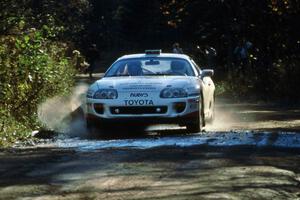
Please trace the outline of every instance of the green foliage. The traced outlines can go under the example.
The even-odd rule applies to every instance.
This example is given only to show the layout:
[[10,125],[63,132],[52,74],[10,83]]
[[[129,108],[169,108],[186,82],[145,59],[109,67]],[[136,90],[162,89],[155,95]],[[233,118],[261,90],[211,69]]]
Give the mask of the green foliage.
[[19,28],[24,29],[29,29],[33,27],[39,30],[45,29],[45,31],[50,31],[49,35],[59,38],[64,39],[64,37],[68,36],[68,40],[78,40],[79,35],[84,28],[85,23],[84,22],[86,13],[89,13],[90,8],[91,8],[88,0],[64,0],[60,1],[54,0],[1,0],[0,9],[1,9],[0,16],[0,33],[5,34],[9,33],[12,34],[18,34]]
[[17,142],[21,141],[25,141],[31,138],[31,132],[30,128],[27,127],[18,121],[13,117],[5,110],[2,110],[2,108],[0,108],[0,147],[4,147],[9,146],[14,143]]
[[51,33],[32,29],[16,36],[4,36],[0,37],[0,96],[0,111],[6,113],[0,119],[0,123],[4,126],[1,131],[4,135],[17,134],[23,135],[25,130],[38,128],[39,124],[36,116],[37,106],[47,98],[60,94],[64,94],[68,93],[70,88],[73,84],[73,79],[75,72],[73,59],[66,57],[67,46],[63,43],[50,41],[47,37],[52,37]]
[[[56,1],[39,2],[33,0],[11,1],[2,0],[1,5],[3,8],[0,19],[0,127],[0,146],[6,145],[16,141],[28,138],[31,134],[31,130],[35,130],[39,128],[40,124],[37,118],[37,106],[46,99],[53,96],[67,94],[74,83],[75,68],[79,68],[84,60],[79,51],[73,51],[72,37],[62,40],[63,37],[73,31],[74,35],[82,30],[76,24],[81,22],[75,22],[80,13],[84,12],[80,7],[75,11],[76,6],[84,4],[85,1],[81,1],[71,0],[65,5]],[[66,14],[67,10],[73,8],[75,12],[64,21],[62,14]],[[36,3],[36,7],[30,7]],[[74,19],[74,23],[70,22]],[[45,12],[43,8],[47,9]]]
[[73,82],[74,71],[70,65],[70,59],[65,56],[67,48],[65,44],[56,42],[49,42],[42,32],[34,29],[29,30],[31,31],[15,36],[4,36],[0,38],[1,43],[0,50],[0,64],[1,96],[0,105],[5,107],[8,112],[12,113],[16,117],[30,115],[34,115],[37,105],[46,98],[58,94],[68,92],[66,88],[69,88]]

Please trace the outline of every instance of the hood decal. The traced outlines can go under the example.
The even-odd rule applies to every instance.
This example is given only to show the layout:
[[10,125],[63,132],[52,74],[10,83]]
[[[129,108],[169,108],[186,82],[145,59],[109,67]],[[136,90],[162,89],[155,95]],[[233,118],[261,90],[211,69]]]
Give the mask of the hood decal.
[[113,85],[114,88],[120,91],[156,91],[161,90],[168,86],[177,87],[185,87],[188,85],[195,85],[195,80],[197,80],[192,77],[146,77],[148,78],[142,77],[121,77],[123,78],[117,77],[119,78],[113,77],[115,78],[104,78],[98,81],[97,83],[100,89],[101,88],[105,88],[109,86]]
[[162,83],[160,82],[152,82],[142,83],[142,81],[138,81],[140,82],[132,83],[124,83],[119,85],[121,89],[126,90],[154,90],[158,88],[158,87],[162,85]]

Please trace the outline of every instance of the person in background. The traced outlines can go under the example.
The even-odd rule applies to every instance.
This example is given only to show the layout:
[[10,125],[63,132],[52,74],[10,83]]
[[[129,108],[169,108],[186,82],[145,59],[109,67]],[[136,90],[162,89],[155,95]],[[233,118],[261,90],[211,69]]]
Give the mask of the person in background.
[[235,64],[239,67],[237,68],[245,74],[245,72],[246,68],[249,62],[249,51],[253,45],[252,44],[251,42],[247,41],[244,39],[242,39],[238,44],[236,48],[235,48],[233,53],[235,62]]
[[87,70],[87,71],[89,74],[90,78],[92,78],[92,74],[97,67],[98,64],[100,59],[100,53],[96,45],[97,44],[92,44],[90,48],[89,49],[88,54],[90,59],[89,60],[89,64],[90,64]]
[[182,47],[181,49],[179,43],[174,43],[173,46],[173,53],[179,54],[183,54],[183,52]]

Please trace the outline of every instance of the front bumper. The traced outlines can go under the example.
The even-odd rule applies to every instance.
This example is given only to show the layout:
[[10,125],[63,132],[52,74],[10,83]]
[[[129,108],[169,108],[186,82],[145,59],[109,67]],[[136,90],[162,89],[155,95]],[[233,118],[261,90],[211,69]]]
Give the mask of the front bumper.
[[170,118],[166,117],[141,117],[121,118],[112,118],[114,119],[101,118],[94,115],[88,114],[86,115],[86,119],[88,123],[94,126],[99,126],[106,125],[119,127],[117,126],[122,125],[146,125],[167,124],[174,124],[185,125],[189,123],[192,123],[199,113],[198,111],[182,116],[174,117]]
[[172,99],[161,99],[154,101],[153,105],[134,105],[130,106],[124,104],[124,101],[120,100],[107,100],[91,99],[87,99],[87,107],[86,118],[89,122],[98,123],[127,123],[150,124],[184,124],[198,115],[199,107],[199,96],[195,97]]

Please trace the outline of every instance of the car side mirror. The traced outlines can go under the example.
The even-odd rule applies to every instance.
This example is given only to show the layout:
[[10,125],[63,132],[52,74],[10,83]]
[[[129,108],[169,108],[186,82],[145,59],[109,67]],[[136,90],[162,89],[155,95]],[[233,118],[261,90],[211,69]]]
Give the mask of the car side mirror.
[[204,77],[212,77],[214,74],[214,70],[210,69],[206,69],[201,71],[201,75],[202,79]]

